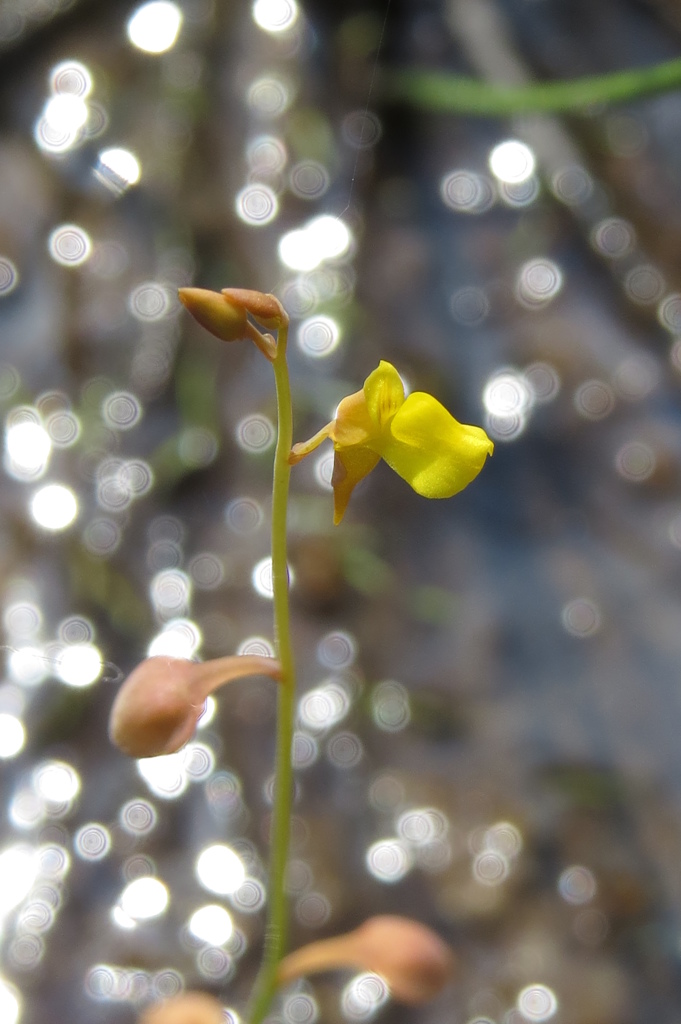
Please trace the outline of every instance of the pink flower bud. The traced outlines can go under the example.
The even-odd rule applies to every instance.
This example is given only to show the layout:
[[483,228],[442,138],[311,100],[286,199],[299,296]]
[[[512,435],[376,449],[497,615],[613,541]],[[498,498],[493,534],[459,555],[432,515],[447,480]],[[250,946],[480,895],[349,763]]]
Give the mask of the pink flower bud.
[[213,997],[205,993],[190,991],[162,1002],[154,1004],[147,1009],[139,1020],[139,1024],[224,1024],[224,1017],[221,1004]]
[[450,981],[454,968],[454,955],[450,947],[429,928],[413,920],[401,916],[383,915],[369,919],[353,931],[340,936],[314,942],[286,956],[279,965],[278,980],[281,985],[303,975],[345,967],[351,967],[373,972],[383,977],[394,1000],[414,1005],[425,1002],[434,997]]
[[109,723],[109,735],[116,746],[128,755],[139,758],[171,753],[180,749],[192,736],[208,695],[223,684],[251,675],[266,675],[278,680],[280,676],[280,664],[276,659],[254,655],[225,657],[205,662],[198,662],[163,656],[151,657],[140,663],[123,683],[113,703]]

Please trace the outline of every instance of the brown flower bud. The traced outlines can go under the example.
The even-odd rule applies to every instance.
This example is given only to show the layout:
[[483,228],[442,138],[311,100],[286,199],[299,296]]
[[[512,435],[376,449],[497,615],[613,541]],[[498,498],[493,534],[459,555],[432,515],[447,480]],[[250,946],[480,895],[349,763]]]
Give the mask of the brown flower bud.
[[150,657],[139,664],[123,683],[114,701],[109,719],[109,736],[124,753],[134,757],[147,757],[176,752],[192,737],[208,695],[223,684],[251,675],[266,675],[278,680],[280,676],[280,664],[276,659],[257,655],[226,656],[203,663],[163,656]]
[[273,295],[269,293],[263,293],[248,289],[227,288],[222,290],[221,294],[227,300],[248,313],[261,325],[270,330],[280,328],[288,324],[289,320],[287,313],[279,300]]
[[152,1005],[144,1012],[139,1020],[139,1024],[224,1024],[224,1017],[221,1005],[216,998],[205,993],[194,991],[189,991],[178,996]]
[[217,338],[228,342],[248,339],[248,322],[246,310],[242,307],[226,300],[220,293],[201,288],[185,287],[179,289],[178,294],[181,301],[198,322]]
[[382,976],[395,1000],[414,1005],[425,1002],[434,997],[450,981],[454,968],[454,954],[448,945],[432,930],[413,920],[401,916],[383,915],[369,919],[353,931],[340,936],[314,942],[286,956],[279,965],[278,980],[281,985],[303,975],[344,967],[352,967],[373,972]]
[[288,316],[276,296],[246,289],[225,289],[220,293],[200,288],[186,287],[178,290],[179,298],[188,310],[200,324],[216,337],[227,342],[243,340],[252,340],[271,362],[276,357],[276,343],[271,335],[262,333],[248,318],[249,313],[260,325],[270,329],[278,329],[288,324]]
[[[200,325],[221,341],[252,341],[271,362],[276,354],[276,345],[271,335],[261,333],[248,317],[249,309],[245,304],[231,297],[228,288],[225,295],[202,288],[180,288],[177,293],[179,298]],[[237,293],[259,296],[263,299],[271,299],[272,303],[265,302],[263,307],[268,313],[280,308],[285,317],[284,307],[273,295],[269,296],[236,288]],[[281,326],[276,322],[275,327]]]

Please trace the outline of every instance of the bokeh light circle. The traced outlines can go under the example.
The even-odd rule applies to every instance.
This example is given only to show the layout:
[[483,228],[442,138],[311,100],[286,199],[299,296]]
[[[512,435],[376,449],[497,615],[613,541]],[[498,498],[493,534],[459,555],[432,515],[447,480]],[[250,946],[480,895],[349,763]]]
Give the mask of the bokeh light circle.
[[248,535],[255,532],[264,522],[264,513],[262,507],[255,499],[247,497],[240,497],[229,502],[225,510],[225,519],[231,530],[239,535]]
[[342,137],[348,145],[355,149],[360,150],[372,148],[380,140],[382,133],[382,127],[379,117],[372,112],[365,109],[351,112],[344,117],[341,128]]
[[567,632],[576,637],[587,637],[596,633],[601,628],[601,612],[596,602],[589,598],[580,597],[570,601],[564,605],[561,614],[562,623]]
[[96,823],[91,823],[81,827],[74,837],[74,850],[82,859],[93,861],[101,860],[109,853],[111,846],[111,836],[106,826]]
[[248,162],[254,173],[266,176],[275,176],[283,170],[287,161],[287,151],[283,140],[274,135],[264,134],[256,137],[247,145],[246,155]]
[[133,152],[121,147],[111,147],[100,151],[94,173],[97,179],[116,195],[120,195],[140,180],[141,174],[140,162]]
[[559,392],[561,387],[561,379],[555,367],[548,363],[539,361],[525,367],[523,375],[530,389],[534,401],[541,404],[547,403],[553,400]]
[[299,17],[299,11],[296,0],[254,0],[252,8],[252,16],[257,25],[264,30],[271,33],[278,33],[286,31],[293,27]]
[[386,681],[379,684],[372,690],[371,699],[372,716],[375,724],[381,731],[390,732],[398,732],[405,728],[411,720],[411,710],[408,692],[402,684],[392,681]]
[[465,326],[476,326],[484,321],[490,311],[490,302],[484,289],[472,286],[466,286],[455,291],[450,298],[450,308],[452,315],[457,322]]
[[329,920],[332,908],[329,900],[323,893],[312,891],[303,894],[295,903],[295,914],[297,919],[305,928],[320,928]]
[[48,238],[48,250],[53,260],[62,266],[73,267],[80,266],[88,260],[92,252],[92,243],[90,237],[85,230],[73,224],[64,224],[54,229]]
[[336,671],[350,666],[354,662],[357,651],[357,645],[355,639],[350,633],[340,630],[335,630],[326,634],[319,642],[317,646],[317,658],[323,666]]
[[245,878],[241,885],[230,895],[230,900],[234,907],[243,913],[251,914],[260,911],[265,904],[266,900],[266,893],[264,885],[257,879],[253,878]]
[[513,139],[509,139],[495,146],[489,156],[489,168],[499,181],[510,184],[516,184],[524,182],[533,175],[535,167],[535,158],[531,149],[523,142]]
[[623,444],[616,454],[615,463],[616,470],[621,477],[631,483],[642,483],[654,474],[657,462],[655,453],[652,447],[644,442],[635,440]]
[[563,278],[562,272],[555,262],[547,258],[537,258],[526,262],[520,269],[516,281],[516,295],[519,301],[525,308],[536,309],[544,306],[554,299],[562,288]]
[[299,326],[297,336],[298,345],[302,352],[314,358],[322,358],[331,354],[337,347],[340,341],[340,330],[338,324],[333,318],[323,315],[315,315],[303,321]]
[[154,54],[162,53],[172,48],[176,41],[182,24],[182,13],[178,5],[168,0],[152,0],[139,6],[129,18],[126,28],[129,40],[137,48],[147,53]]
[[120,526],[113,520],[101,517],[92,520],[87,526],[83,535],[83,544],[91,554],[101,557],[107,557],[115,552],[121,542],[122,534]]
[[400,881],[408,873],[412,866],[412,858],[407,848],[402,841],[396,838],[386,838],[374,842],[368,849],[365,856],[365,864],[370,874],[379,881],[388,884],[394,884]]
[[81,434],[81,425],[77,416],[69,410],[60,410],[50,414],[45,421],[45,428],[55,448],[67,448],[76,443]]
[[250,107],[262,117],[273,118],[278,117],[286,111],[293,99],[293,91],[289,83],[281,78],[270,75],[265,75],[254,81],[247,90],[247,101]]
[[19,274],[16,266],[12,260],[4,256],[0,256],[0,298],[9,295],[17,286],[19,282]]
[[262,414],[251,414],[241,419],[237,425],[235,433],[237,442],[241,448],[252,453],[260,453],[266,451],[274,444],[276,433],[274,425],[268,417]]
[[494,188],[488,177],[472,171],[462,169],[451,172],[444,176],[440,183],[440,196],[447,207],[456,212],[471,214],[481,214],[488,210],[494,203],[496,197]]
[[278,213],[278,200],[275,192],[268,185],[258,183],[248,185],[239,191],[235,199],[235,211],[240,219],[251,226],[263,226],[274,220]]
[[54,66],[50,73],[49,80],[51,89],[54,94],[69,94],[85,98],[91,92],[93,84],[91,72],[83,63],[72,60],[66,60]]
[[118,819],[122,828],[130,835],[146,835],[156,826],[158,816],[155,807],[149,801],[142,799],[134,799],[124,803],[119,812]]
[[636,243],[636,235],[633,227],[629,222],[617,217],[609,217],[598,223],[591,232],[591,244],[596,251],[607,258],[615,260],[627,256],[633,249]]
[[643,305],[652,304],[660,300],[664,292],[665,282],[663,275],[655,266],[648,264],[641,264],[628,271],[624,280],[624,288],[629,298],[638,304]]
[[130,311],[135,318],[144,322],[155,322],[167,316],[171,307],[171,299],[168,289],[162,283],[150,281],[137,286],[130,294],[128,304]]
[[595,421],[605,418],[612,412],[615,406],[615,398],[613,390],[607,382],[596,380],[588,380],[579,386],[574,395],[574,405],[577,412],[584,418]]
[[0,977],[0,1020],[2,1020],[2,1024],[18,1024],[22,1009],[22,1002],[19,991],[16,987]]
[[292,192],[301,199],[313,200],[319,198],[327,192],[330,182],[330,175],[325,166],[317,161],[308,160],[299,162],[291,168],[289,176],[289,185]]
[[597,893],[597,884],[593,872],[588,868],[582,865],[572,865],[564,870],[561,874],[558,881],[558,890],[562,898],[573,905],[580,905],[590,902]]
[[576,207],[586,202],[592,194],[594,187],[592,178],[582,166],[574,164],[563,167],[554,174],[551,181],[551,189],[558,200],[571,207]]
[[75,494],[69,487],[59,484],[50,484],[42,488],[35,493],[31,501],[30,508],[31,516],[38,525],[47,530],[57,532],[67,528],[75,519],[78,513],[78,502]]
[[134,394],[123,390],[113,392],[107,396],[102,405],[102,416],[106,424],[113,429],[126,430],[133,428],[139,421],[142,415],[142,409],[140,401]]
[[353,768],[361,762],[363,755],[363,747],[360,739],[355,733],[344,731],[336,734],[328,741],[326,751],[329,761],[337,768],[346,770]]
[[508,876],[510,869],[508,858],[502,853],[496,850],[483,850],[475,856],[472,867],[473,875],[476,881],[481,884],[489,887],[500,885]]
[[548,986],[541,984],[531,984],[522,989],[517,998],[517,1008],[526,1020],[539,1024],[553,1017],[559,1007],[555,994]]
[[100,677],[103,667],[101,653],[97,647],[89,643],[78,643],[67,645],[57,659],[56,672],[62,682],[75,688],[81,688],[90,686]]
[[344,989],[341,998],[341,1005],[344,1018],[352,1024],[361,1024],[372,1019],[380,1008],[388,1001],[390,992],[387,983],[380,975],[371,973],[364,973],[353,978]]

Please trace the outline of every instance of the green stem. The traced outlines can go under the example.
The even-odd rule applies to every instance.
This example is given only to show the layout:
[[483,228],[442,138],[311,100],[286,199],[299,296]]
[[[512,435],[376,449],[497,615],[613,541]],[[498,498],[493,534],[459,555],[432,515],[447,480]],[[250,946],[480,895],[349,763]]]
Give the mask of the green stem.
[[264,957],[256,982],[248,1017],[250,1024],[261,1024],[269,1008],[276,986],[276,972],[286,946],[288,909],[285,888],[285,877],[288,857],[293,790],[292,746],[295,704],[295,676],[290,632],[289,591],[287,556],[287,514],[290,468],[288,460],[292,444],[292,408],[288,370],[286,359],[287,324],[278,330],[276,357],[273,363],[278,409],[278,433],[274,464],[271,533],[275,645],[282,672],[278,693],[275,782],[271,830],[268,919],[266,929]]
[[585,114],[590,106],[601,103],[618,103],[681,86],[681,58],[648,67],[579,78],[518,86],[497,85],[443,72],[411,71],[386,72],[381,89],[387,98],[404,100],[416,106],[433,110],[448,111],[488,116],[498,116],[535,112],[570,112],[574,114]]

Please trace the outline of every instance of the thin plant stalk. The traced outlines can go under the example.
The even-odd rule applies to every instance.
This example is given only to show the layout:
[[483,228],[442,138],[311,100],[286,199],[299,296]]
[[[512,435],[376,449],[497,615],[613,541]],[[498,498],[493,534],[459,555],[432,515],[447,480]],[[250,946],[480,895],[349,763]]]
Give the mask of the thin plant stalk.
[[292,408],[289,377],[286,359],[287,325],[282,325],[278,332],[276,354],[273,362],[278,410],[278,430],[274,464],[271,527],[271,544],[275,642],[277,657],[281,666],[281,677],[278,695],[274,798],[271,824],[268,916],[263,961],[257,978],[248,1016],[249,1024],[261,1024],[269,1008],[277,983],[277,970],[286,948],[288,909],[285,887],[293,796],[292,746],[295,702],[295,675],[290,633],[289,584],[287,558],[287,515],[290,469],[288,458],[292,445]]
[[406,70],[386,72],[380,88],[386,97],[402,99],[416,106],[436,111],[466,113],[481,116],[504,116],[527,113],[548,112],[563,112],[577,115],[587,113],[593,105],[628,102],[649,95],[681,87],[681,59],[677,58],[651,66],[572,79],[529,83],[525,85],[500,85],[437,71]]

